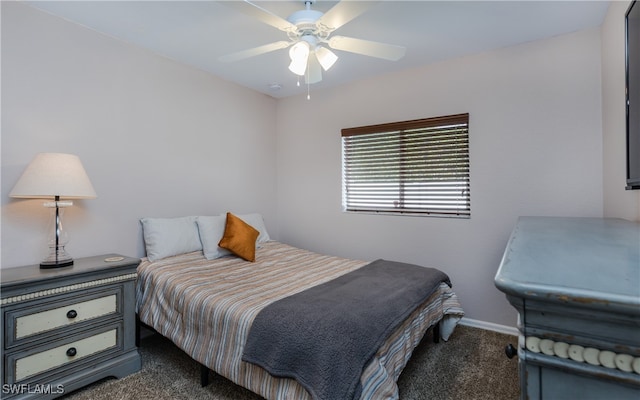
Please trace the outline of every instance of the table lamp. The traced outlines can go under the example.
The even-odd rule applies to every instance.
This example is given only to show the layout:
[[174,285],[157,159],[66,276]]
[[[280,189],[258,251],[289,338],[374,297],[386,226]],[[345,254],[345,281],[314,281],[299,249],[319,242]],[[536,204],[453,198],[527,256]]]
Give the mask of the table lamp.
[[8,196],[15,198],[52,198],[53,201],[45,202],[44,206],[52,209],[52,227],[49,231],[51,236],[48,241],[49,255],[40,263],[40,268],[58,268],[73,265],[73,259],[64,248],[68,242],[68,234],[63,230],[62,217],[64,208],[73,205],[71,199],[89,199],[98,197],[78,156],[70,154],[54,153],[39,153],[28,166]]

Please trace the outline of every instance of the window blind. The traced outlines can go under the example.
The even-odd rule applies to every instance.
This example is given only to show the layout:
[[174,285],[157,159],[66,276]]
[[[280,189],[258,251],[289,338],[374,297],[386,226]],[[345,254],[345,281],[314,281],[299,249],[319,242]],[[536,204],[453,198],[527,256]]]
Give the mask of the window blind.
[[468,113],[448,116],[344,129],[342,133],[343,163],[342,167],[343,189],[343,210],[353,212],[376,212],[457,217],[470,218],[470,188],[468,132]]

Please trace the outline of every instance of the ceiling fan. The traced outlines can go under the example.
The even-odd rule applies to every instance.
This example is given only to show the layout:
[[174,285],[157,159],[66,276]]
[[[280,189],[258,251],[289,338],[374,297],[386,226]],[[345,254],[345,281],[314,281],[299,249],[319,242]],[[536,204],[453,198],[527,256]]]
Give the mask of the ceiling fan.
[[228,6],[236,9],[286,33],[289,40],[278,41],[223,56],[218,59],[224,62],[232,62],[290,47],[289,54],[291,62],[288,68],[298,76],[304,76],[307,84],[317,83],[322,80],[322,69],[327,70],[334,64],[338,56],[328,48],[394,61],[397,61],[405,55],[405,47],[343,36],[331,36],[334,31],[360,15],[377,2],[345,1],[339,2],[325,13],[310,8],[314,1],[305,0],[305,9],[297,11],[285,19],[247,0],[241,1],[223,2]]

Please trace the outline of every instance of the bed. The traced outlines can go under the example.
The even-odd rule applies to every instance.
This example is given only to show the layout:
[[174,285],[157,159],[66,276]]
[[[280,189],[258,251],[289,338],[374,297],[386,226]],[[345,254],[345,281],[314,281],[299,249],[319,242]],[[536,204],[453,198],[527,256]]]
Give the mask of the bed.
[[[320,254],[298,248],[270,239],[260,217],[254,221],[258,231],[254,261],[248,261],[229,253],[218,247],[216,241],[221,233],[221,219],[215,220],[216,230],[202,217],[194,217],[186,226],[196,226],[201,248],[194,244],[195,251],[188,246],[160,255],[154,253],[154,245],[167,245],[153,236],[157,231],[144,223],[148,257],[142,259],[138,272],[136,308],[140,321],[169,339],[196,361],[235,383],[252,391],[267,399],[312,399],[310,392],[295,379],[274,376],[255,364],[243,361],[244,348],[253,323],[261,311],[278,301],[359,270],[370,262]],[[362,371],[359,381],[358,399],[398,398],[397,380],[413,351],[429,328],[438,324],[440,337],[447,341],[464,312],[449,284],[440,283],[431,294],[396,327],[391,332]]]

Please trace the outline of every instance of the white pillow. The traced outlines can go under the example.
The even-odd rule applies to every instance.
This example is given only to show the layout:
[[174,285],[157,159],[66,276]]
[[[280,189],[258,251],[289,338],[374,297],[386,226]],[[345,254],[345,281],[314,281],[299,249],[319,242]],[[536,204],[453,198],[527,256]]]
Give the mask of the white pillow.
[[270,237],[266,229],[262,215],[258,213],[252,213],[250,214],[233,214],[235,215],[254,228],[259,231],[259,235],[256,241],[258,243],[269,241]]
[[199,233],[202,243],[204,255],[209,261],[232,253],[228,250],[220,247],[218,245],[224,234],[226,225],[226,215],[221,215],[219,216],[197,216],[197,224]]
[[147,257],[151,261],[157,260],[171,256],[202,250],[202,245],[199,234],[195,216],[171,218],[143,218],[140,220],[142,224]]

